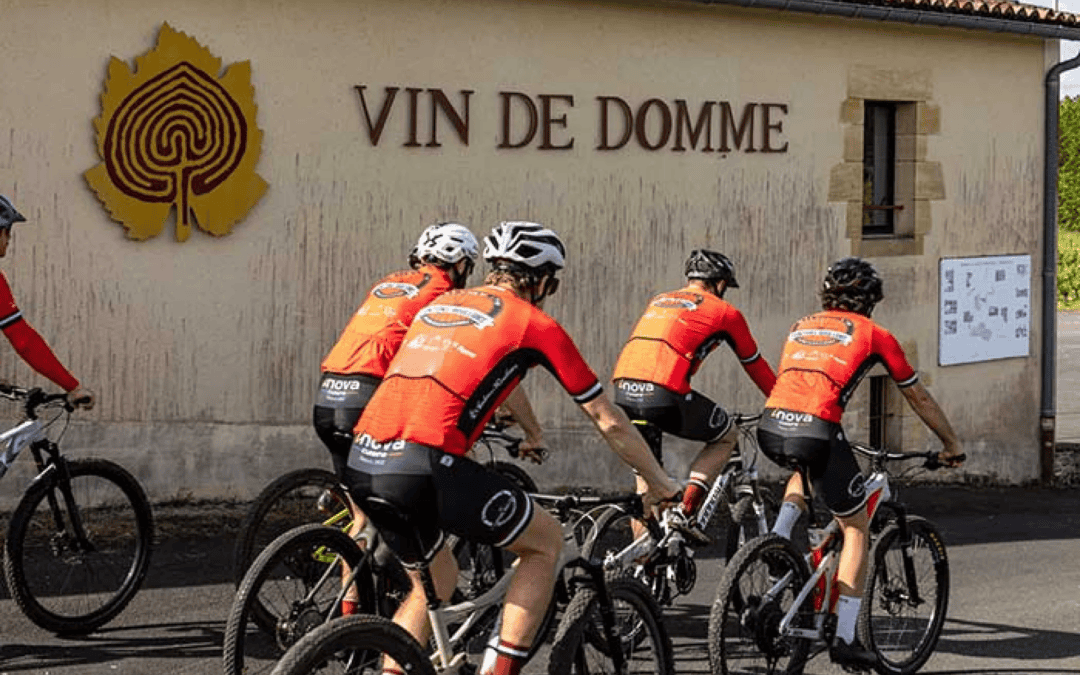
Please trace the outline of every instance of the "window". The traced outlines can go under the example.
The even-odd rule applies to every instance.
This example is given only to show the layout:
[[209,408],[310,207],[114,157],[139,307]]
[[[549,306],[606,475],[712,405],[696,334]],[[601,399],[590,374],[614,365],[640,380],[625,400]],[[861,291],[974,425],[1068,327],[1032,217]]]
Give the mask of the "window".
[[865,101],[864,112],[863,173],[863,237],[892,236],[896,233],[896,213],[904,208],[896,203],[896,144],[897,102]]

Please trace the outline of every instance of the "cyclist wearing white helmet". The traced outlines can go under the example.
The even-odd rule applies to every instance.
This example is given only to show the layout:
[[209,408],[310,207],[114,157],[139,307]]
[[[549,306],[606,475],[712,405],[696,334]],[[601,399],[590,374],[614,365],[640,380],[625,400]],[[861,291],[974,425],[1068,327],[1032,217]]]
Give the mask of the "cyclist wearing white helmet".
[[[533,222],[503,222],[485,240],[484,258],[493,267],[483,286],[449,292],[419,312],[379,387],[358,423],[344,479],[352,495],[374,521],[385,541],[405,563],[429,562],[436,588],[446,599],[454,588],[458,570],[453,555],[443,546],[446,533],[511,550],[519,557],[506,597],[493,673],[500,675],[517,674],[549,603],[562,541],[561,528],[553,516],[538,508],[514,483],[464,456],[500,404],[533,366],[543,365],[583,409],[613,450],[644,477],[650,487],[646,497],[650,504],[673,498],[679,486],[665,474],[623,412],[608,400],[602,385],[564,329],[540,307],[560,286],[556,274],[565,264],[565,247],[554,231]],[[394,618],[425,645],[431,630],[418,574],[412,573],[413,588]]]
[[[67,391],[71,402],[85,409],[93,408],[95,396],[89,389],[81,387],[79,382],[62,364],[39,333],[28,323],[14,301],[10,287],[5,276],[0,272],[0,328],[21,358],[36,371]],[[15,223],[27,221],[25,217],[17,211],[8,198],[0,195],[0,257],[6,256],[12,233],[12,227]]]

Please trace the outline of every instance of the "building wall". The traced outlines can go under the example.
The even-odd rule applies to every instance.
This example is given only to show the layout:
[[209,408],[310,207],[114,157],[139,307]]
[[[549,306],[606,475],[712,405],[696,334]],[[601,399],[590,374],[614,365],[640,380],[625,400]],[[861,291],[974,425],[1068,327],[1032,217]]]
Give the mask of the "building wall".
[[[0,187],[28,217],[2,266],[26,315],[101,402],[68,431],[69,446],[115,458],[136,472],[154,497],[247,497],[289,467],[329,464],[308,423],[319,363],[372,281],[401,264],[421,228],[439,219],[459,219],[481,234],[501,219],[536,219],[562,232],[570,248],[563,288],[547,307],[571,332],[589,362],[604,379],[649,295],[680,283],[681,263],[691,247],[719,248],[735,260],[741,287],[728,297],[744,310],[768,360],[775,366],[789,323],[816,308],[815,290],[828,262],[859,249],[850,235],[842,165],[858,150],[858,98],[878,87],[916,91],[923,105],[920,248],[916,254],[872,258],[886,276],[886,299],[874,316],[894,330],[966,442],[974,475],[1017,483],[1037,477],[1038,309],[1034,308],[1031,357],[943,368],[937,365],[937,267],[940,257],[1029,253],[1039,265],[1043,78],[1051,52],[1041,40],[682,3],[471,0],[413,2],[409,0],[271,2],[13,0],[4,13],[10,30],[2,74]],[[147,241],[130,241],[88,187],[82,173],[98,163],[94,130],[111,56],[128,64],[152,48],[163,21],[196,39],[227,66],[250,60],[263,152],[256,169],[270,188],[247,217],[225,238],[197,232],[180,244],[171,229]],[[737,114],[749,102],[774,103],[770,146],[784,152],[762,152],[762,118],[757,119],[756,152],[642,147],[635,139],[619,150],[598,150],[601,96],[620,97],[635,110],[653,98],[643,131],[647,143],[661,138],[660,109],[699,111],[705,101],[728,102]],[[538,371],[526,385],[554,443],[554,460],[539,473],[543,484],[629,485],[628,473],[596,441],[596,435],[549,375]],[[543,129],[525,148],[502,148],[502,92],[526,93],[539,108],[549,95],[552,147],[574,142],[570,149],[542,149]],[[755,410],[763,399],[724,348],[706,362],[694,386],[736,409]],[[443,112],[437,118],[438,147],[430,147],[431,89],[440,89],[458,112],[469,89],[467,146]],[[375,146],[356,87],[375,116],[389,86],[401,88]],[[5,346],[0,375],[21,382],[40,382]],[[409,147],[408,88],[418,88],[417,147]],[[904,419],[906,447],[933,445],[915,419]],[[864,400],[856,398],[845,421],[857,435],[864,426]],[[522,140],[525,107],[515,108],[510,142]],[[1031,280],[1034,298],[1041,292],[1037,267]],[[679,472],[687,459],[676,455],[669,464]]]

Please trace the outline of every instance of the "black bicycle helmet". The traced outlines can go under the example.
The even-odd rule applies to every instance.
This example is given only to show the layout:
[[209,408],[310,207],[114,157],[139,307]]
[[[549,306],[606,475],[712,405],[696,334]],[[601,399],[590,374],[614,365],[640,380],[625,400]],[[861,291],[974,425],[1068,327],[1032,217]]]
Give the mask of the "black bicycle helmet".
[[25,217],[17,211],[7,197],[0,195],[0,228],[10,228],[14,223],[26,221]]
[[738,288],[739,286],[735,278],[733,264],[729,258],[719,252],[703,249],[694,249],[685,263],[685,276],[689,279],[699,279],[707,281],[726,281],[728,288]]
[[821,291],[822,305],[824,309],[846,309],[870,317],[875,305],[883,299],[883,280],[873,265],[859,257],[846,257],[829,266]]

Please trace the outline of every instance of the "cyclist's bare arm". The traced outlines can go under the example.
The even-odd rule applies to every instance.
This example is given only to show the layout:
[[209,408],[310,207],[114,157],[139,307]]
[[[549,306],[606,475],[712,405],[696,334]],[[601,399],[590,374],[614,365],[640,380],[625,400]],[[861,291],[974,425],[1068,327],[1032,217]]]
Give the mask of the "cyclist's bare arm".
[[503,404],[509,411],[511,415],[525,433],[525,438],[521,441],[519,448],[523,456],[538,464],[542,461],[546,448],[542,429],[525,392],[520,384],[513,389]]
[[924,386],[919,381],[912,385],[901,389],[906,399],[913,409],[927,426],[934,432],[944,445],[944,449],[941,455],[941,460],[950,466],[958,466],[964,460],[957,457],[963,453],[960,441],[945,414],[936,401]]
[[680,487],[663,469],[652,454],[640,433],[635,429],[623,410],[612,404],[607,394],[602,394],[581,406],[614,452],[635,470],[648,483],[649,489],[645,496],[646,507],[670,500],[679,492]]

